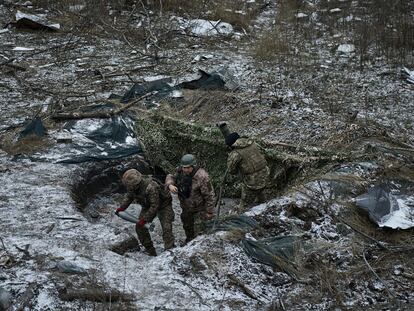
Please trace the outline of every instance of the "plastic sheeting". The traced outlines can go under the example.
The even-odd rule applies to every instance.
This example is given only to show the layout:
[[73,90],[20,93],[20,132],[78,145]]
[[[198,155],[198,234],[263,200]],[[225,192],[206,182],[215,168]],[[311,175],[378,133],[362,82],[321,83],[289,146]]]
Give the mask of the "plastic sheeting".
[[[282,236],[278,237],[273,237],[260,240],[256,240],[249,238],[242,239],[242,247],[247,254],[259,262],[282,270],[293,277],[297,277],[297,271],[293,263],[297,251],[304,248],[304,244],[301,238],[297,236]],[[211,232],[225,230],[223,231],[238,230],[249,231],[256,228],[259,228],[258,224],[253,218],[242,215],[232,215],[219,219],[216,223],[214,220],[207,222],[206,227]]]
[[355,200],[357,206],[367,212],[371,220],[381,227],[387,227],[395,229],[406,229],[414,227],[414,196],[409,194],[412,193],[413,187],[402,186],[394,183],[376,185],[369,189],[367,193],[357,197]]
[[202,70],[198,70],[200,77],[190,81],[185,81],[172,87],[168,82],[171,80],[165,78],[153,81],[137,84],[136,84],[121,97],[121,102],[126,103],[134,99],[144,95],[150,92],[157,91],[157,93],[148,100],[159,100],[173,94],[173,92],[182,89],[218,90],[224,90],[226,89],[233,90],[238,88],[238,86],[232,77],[230,73],[223,68],[221,68],[219,72],[209,73]]
[[235,215],[231,215],[217,220],[212,220],[206,223],[207,231],[213,232],[218,231],[224,231],[237,230],[235,229],[242,230],[250,230],[258,227],[257,222],[252,218],[247,216],[239,215],[241,216]]
[[45,135],[46,131],[44,126],[40,118],[36,117],[27,124],[19,134],[18,140],[19,139],[21,139],[27,136],[33,135],[38,136],[40,137]]
[[[90,161],[112,160],[126,157],[137,154],[142,152],[134,133],[132,120],[128,120],[120,116],[115,116],[109,119],[97,120],[79,120],[67,123],[66,129],[73,134],[73,140],[76,148],[71,147],[66,151],[71,154],[65,159],[57,162],[59,163],[80,163]],[[76,153],[72,153],[74,149]]]
[[250,239],[246,239],[242,240],[242,246],[246,253],[258,261],[269,266],[280,269],[294,277],[298,274],[293,262],[294,262],[295,254],[299,249],[304,248],[300,238],[296,236],[282,236],[280,237],[274,237],[265,239],[258,241]]

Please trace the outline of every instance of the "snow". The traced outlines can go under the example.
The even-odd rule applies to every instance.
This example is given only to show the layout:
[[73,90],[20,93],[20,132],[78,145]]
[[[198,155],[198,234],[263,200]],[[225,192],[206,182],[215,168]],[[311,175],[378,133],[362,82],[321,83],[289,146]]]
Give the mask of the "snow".
[[29,51],[33,51],[34,49],[35,48],[20,47],[16,47],[11,50],[16,51],[22,51],[20,52]]
[[352,44],[342,44],[338,46],[337,51],[341,53],[347,54],[355,52],[355,46]]
[[231,24],[225,22],[219,21],[211,21],[200,19],[196,19],[188,21],[188,25],[191,29],[191,32],[196,35],[206,36],[227,35],[233,33],[233,28]]
[[401,198],[395,197],[398,204],[398,208],[393,208],[390,214],[383,218],[379,224],[380,227],[387,227],[395,229],[406,229],[414,227],[414,197]]

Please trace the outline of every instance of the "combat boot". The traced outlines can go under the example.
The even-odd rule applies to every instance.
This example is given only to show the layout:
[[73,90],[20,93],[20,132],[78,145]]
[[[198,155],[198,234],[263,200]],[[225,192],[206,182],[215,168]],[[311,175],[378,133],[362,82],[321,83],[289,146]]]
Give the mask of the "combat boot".
[[146,251],[149,256],[157,256],[157,255],[156,251],[154,247],[150,247],[152,248],[146,248]]

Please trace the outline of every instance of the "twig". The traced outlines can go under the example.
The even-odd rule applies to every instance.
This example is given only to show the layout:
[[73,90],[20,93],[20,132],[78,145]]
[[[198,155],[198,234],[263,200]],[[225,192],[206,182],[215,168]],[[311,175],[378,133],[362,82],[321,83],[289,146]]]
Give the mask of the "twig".
[[216,215],[212,230],[214,231],[216,225],[218,221],[220,215],[221,205],[221,200],[223,191],[226,178],[228,173],[228,169],[226,169],[221,185],[220,184],[219,194],[217,198],[216,204],[217,210],[217,215]]
[[387,292],[392,298],[395,298],[395,295],[390,292],[387,285],[379,276],[373,269],[368,262],[365,255],[365,251],[363,251],[363,258],[365,263],[368,267],[370,270],[380,282],[384,285]]
[[16,245],[14,245],[16,249],[24,253],[23,259],[24,257],[24,259],[28,259],[32,258],[32,257],[29,252],[28,249],[30,246],[30,244],[26,244],[24,248],[24,249],[19,247]]
[[2,238],[3,237],[0,237],[0,241],[2,244],[3,248],[8,256],[10,256],[10,255],[6,247]]
[[183,280],[174,278],[175,281],[178,281],[185,285],[189,287],[193,293],[195,293],[199,300],[199,304],[203,304],[208,306],[208,304],[206,304],[201,296],[195,289],[192,285]]
[[246,285],[233,275],[232,274],[228,274],[228,277],[232,282],[240,287],[246,295],[253,299],[260,301],[260,300],[256,294],[246,286]]
[[341,222],[348,226],[353,230],[358,233],[374,242],[382,249],[389,251],[389,248],[386,246],[385,246],[383,242],[379,241],[372,237],[366,234],[355,228],[350,224],[348,223],[343,219],[339,217],[334,217],[336,218]]
[[61,217],[56,217],[56,219],[67,220],[81,221],[84,220],[79,218],[67,216],[59,216]]

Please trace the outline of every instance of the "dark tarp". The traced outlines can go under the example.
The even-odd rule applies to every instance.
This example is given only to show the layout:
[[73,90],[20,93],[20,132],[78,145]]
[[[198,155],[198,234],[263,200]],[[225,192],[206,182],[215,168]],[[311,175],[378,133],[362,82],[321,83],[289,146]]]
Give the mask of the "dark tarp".
[[188,89],[217,90],[224,90],[225,86],[225,83],[221,76],[217,74],[210,74],[202,70],[198,70],[198,71],[201,76],[200,78],[191,81],[185,82],[180,83],[182,84],[177,85],[178,88]]
[[206,225],[207,230],[211,232],[220,231],[241,230],[249,230],[253,229],[258,226],[257,222],[252,218],[247,216],[239,215],[241,216],[235,215],[231,215],[222,218],[216,221],[212,220],[207,222]]
[[149,82],[142,83],[136,84],[121,97],[121,102],[126,103],[134,99],[154,91],[158,92],[148,100],[159,100],[170,95],[174,90],[184,89],[188,89],[215,90],[224,90],[226,82],[222,78],[219,74],[213,73],[211,74],[199,69],[198,71],[201,77],[197,79],[180,83],[180,84],[171,87],[168,83],[171,79],[161,79]]
[[132,99],[140,97],[150,92],[157,91],[157,93],[149,99],[153,100],[156,99],[161,99],[169,95],[174,89],[167,82],[171,79],[162,79],[154,81],[138,84],[136,84],[128,91],[122,96],[121,101],[122,103],[126,103],[132,100]]
[[256,241],[249,239],[242,240],[242,245],[246,253],[258,261],[272,267],[281,269],[293,277],[297,277],[297,270],[294,265],[295,254],[298,250],[303,248],[303,244],[300,238],[296,236],[283,236],[279,237],[275,237],[259,240],[261,241]]
[[[296,278],[298,274],[293,262],[297,251],[304,248],[304,243],[301,237],[295,236],[283,236],[279,237],[275,237],[259,240],[254,240],[246,238],[242,240],[242,247],[247,254],[261,263],[268,265],[272,267],[276,267],[287,273],[291,276]],[[214,220],[207,222],[206,226],[208,231],[212,232],[224,230],[226,231],[235,230],[239,230],[248,231],[259,228],[258,223],[253,218],[242,215],[231,215],[218,220],[216,224]]]
[[[58,161],[58,163],[80,163],[90,161],[97,161],[118,159],[141,153],[142,151],[134,133],[134,121],[126,116],[117,115],[107,119],[101,119],[71,120],[65,125],[65,129],[72,133],[75,136],[84,138],[82,139],[74,139],[73,142],[76,146],[68,145],[68,152],[71,156],[63,160]],[[113,104],[107,104],[88,107],[82,111],[102,110],[115,108]],[[83,126],[78,126],[82,122]],[[76,153],[71,152],[74,149]],[[80,142],[83,140],[88,142]]]
[[19,138],[17,139],[21,139],[27,136],[31,135],[35,135],[40,137],[45,135],[46,131],[40,118],[36,117],[27,124],[24,128],[19,134]]

